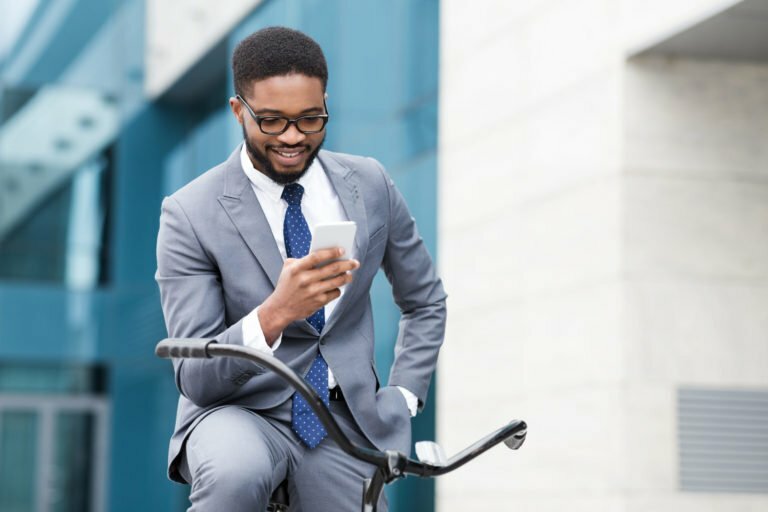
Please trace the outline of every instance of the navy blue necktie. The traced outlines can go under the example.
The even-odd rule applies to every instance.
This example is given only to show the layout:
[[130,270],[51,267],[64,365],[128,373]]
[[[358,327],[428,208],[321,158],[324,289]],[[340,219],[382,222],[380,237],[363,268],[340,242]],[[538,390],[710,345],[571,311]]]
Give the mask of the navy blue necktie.
[[[311,233],[301,210],[301,201],[304,190],[301,185],[294,183],[284,187],[282,197],[288,204],[284,222],[284,238],[287,257],[292,258],[302,258],[308,254],[311,240]],[[299,393],[294,393],[292,404],[292,428],[301,440],[310,448],[316,447],[327,435],[326,431],[306,401]],[[318,394],[327,407],[329,403],[328,376],[328,366],[322,355],[318,353],[305,378]],[[309,316],[307,320],[320,334],[325,324],[324,307]]]

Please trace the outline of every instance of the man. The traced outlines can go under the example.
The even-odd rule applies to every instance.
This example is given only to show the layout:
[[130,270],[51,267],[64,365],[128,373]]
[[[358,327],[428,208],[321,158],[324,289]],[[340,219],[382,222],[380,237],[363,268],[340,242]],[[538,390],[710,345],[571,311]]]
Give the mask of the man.
[[[354,443],[410,452],[410,416],[423,406],[444,333],[446,295],[402,197],[380,164],[372,159],[320,150],[329,116],[326,106],[327,67],[319,45],[301,32],[275,26],[254,33],[239,44],[232,55],[236,97],[230,99],[231,111],[242,126],[244,143],[227,159],[163,201],[157,251],[157,275],[169,337],[210,337],[221,343],[251,346],[280,359],[309,380],[329,404],[331,412]],[[263,511],[274,488],[288,478],[292,511],[359,511],[363,480],[373,474],[372,466],[347,458],[317,424],[317,418],[278,376],[238,359],[174,360],[176,382],[180,392],[176,429],[170,444],[169,476],[192,484],[191,510]],[[403,315],[388,386],[380,388],[373,360],[373,317],[368,290],[379,267],[384,269]],[[338,248],[308,253],[310,232],[314,225],[349,220],[357,223],[354,254],[344,256]],[[334,263],[317,267],[320,262],[340,258]]]

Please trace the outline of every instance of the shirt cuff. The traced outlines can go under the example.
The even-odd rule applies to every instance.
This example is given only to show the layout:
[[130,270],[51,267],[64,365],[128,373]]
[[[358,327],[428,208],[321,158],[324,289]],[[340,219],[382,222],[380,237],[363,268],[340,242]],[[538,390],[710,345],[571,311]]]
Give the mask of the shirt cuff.
[[396,386],[400,391],[403,395],[407,403],[408,408],[410,412],[411,417],[415,417],[417,413],[418,405],[418,398],[412,392],[405,388],[400,386]]
[[259,306],[244,317],[242,323],[243,342],[245,346],[256,349],[258,351],[271,356],[281,343],[282,339],[282,333],[280,334],[271,347],[267,343],[258,316]]

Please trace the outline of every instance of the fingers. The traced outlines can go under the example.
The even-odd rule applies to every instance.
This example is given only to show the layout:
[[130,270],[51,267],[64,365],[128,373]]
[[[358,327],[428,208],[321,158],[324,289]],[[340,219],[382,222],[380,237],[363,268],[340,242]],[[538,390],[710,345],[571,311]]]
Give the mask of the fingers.
[[342,287],[350,283],[353,279],[352,273],[344,272],[344,273],[322,280],[313,282],[307,286],[306,291],[308,297],[312,297],[313,305],[311,309],[312,312],[320,308],[325,306],[332,301],[340,297]]
[[332,290],[340,288],[350,283],[353,279],[352,274],[345,272],[313,283],[311,291],[314,293],[326,293]]
[[[322,249],[300,259],[286,259],[276,291],[280,291],[281,297],[290,298],[290,308],[295,312],[290,316],[302,318],[323,307],[340,296],[342,287],[353,281],[352,271],[360,267],[360,263],[356,260],[350,259],[327,262],[338,258],[344,254],[343,248]],[[318,268],[321,263],[326,264]]]
[[332,301],[338,298],[341,294],[341,290],[337,288],[336,288],[325,293],[327,301],[323,304],[326,305]]
[[326,261],[341,258],[344,253],[344,248],[332,248],[328,249],[324,249],[313,252],[297,261],[299,270],[309,270]]
[[[311,280],[320,279],[326,279],[332,276],[357,269],[360,265],[358,261],[353,259],[349,259],[339,260],[345,253],[343,248],[330,248],[316,251],[300,259],[292,260],[292,271],[298,274],[309,270],[312,275]],[[337,260],[331,263],[326,263],[330,260]]]
[[325,280],[341,274],[347,273],[357,269],[360,265],[357,260],[342,260],[340,261],[336,261],[322,266],[309,272],[312,280]]
[[306,318],[319,309],[324,307],[334,300],[340,297],[342,293],[340,289],[341,283],[340,285],[337,281],[336,286],[328,284],[328,281],[317,283],[309,293],[308,300],[299,316],[301,318]]

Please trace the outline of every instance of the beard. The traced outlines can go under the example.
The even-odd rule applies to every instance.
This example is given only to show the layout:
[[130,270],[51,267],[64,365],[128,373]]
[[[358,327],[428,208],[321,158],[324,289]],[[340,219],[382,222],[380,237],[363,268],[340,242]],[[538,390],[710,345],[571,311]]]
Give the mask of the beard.
[[[277,171],[265,153],[261,151],[252,145],[249,140],[244,125],[242,128],[244,142],[247,152],[254,161],[256,169],[276,183],[280,185],[285,185],[296,182],[303,176],[314,161],[325,139],[322,140],[307,158],[304,167],[298,171],[290,172],[281,172]],[[309,146],[303,145],[298,145],[294,148],[306,148]]]

